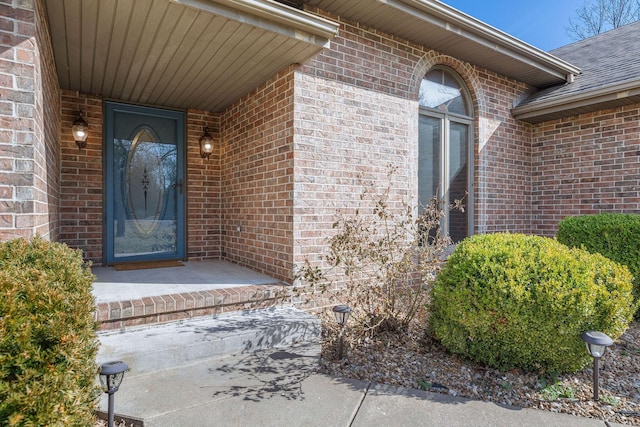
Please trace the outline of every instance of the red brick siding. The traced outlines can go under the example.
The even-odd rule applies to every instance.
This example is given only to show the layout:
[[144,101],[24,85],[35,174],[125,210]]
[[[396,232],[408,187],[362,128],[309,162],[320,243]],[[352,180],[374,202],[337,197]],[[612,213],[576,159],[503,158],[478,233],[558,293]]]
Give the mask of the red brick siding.
[[292,68],[288,68],[241,99],[223,113],[221,119],[221,143],[222,257],[282,280],[290,279],[292,270],[293,226],[293,89],[294,81]]
[[[42,128],[44,139],[44,153],[40,153],[38,160],[44,162],[40,171],[41,179],[45,179],[41,189],[41,194],[44,198],[44,204],[46,208],[46,217],[42,217],[35,232],[54,241],[58,241],[60,230],[60,184],[61,152],[58,140],[59,140],[61,117],[60,90],[55,65],[53,52],[50,40],[48,24],[44,16],[45,11],[44,0],[38,0],[36,4],[38,11],[38,29],[37,38],[40,54],[39,58],[42,84],[42,103],[36,110],[36,121]],[[38,95],[36,100],[41,100]]]
[[[103,211],[103,155],[102,128],[103,124],[102,99],[95,96],[85,95],[70,91],[63,91],[61,96],[62,108],[62,117],[60,139],[62,158],[61,200],[60,204],[61,218],[61,227],[60,240],[72,247],[82,249],[85,258],[93,261],[97,264],[102,263]],[[89,135],[86,148],[78,149],[71,132],[72,124],[77,117],[81,109],[89,126]]]
[[58,195],[59,155],[56,147],[59,105],[56,100],[58,90],[43,3],[39,1],[31,2],[4,2],[0,8],[0,107],[0,239],[5,240],[17,237],[30,237],[36,234],[55,240],[58,234]]
[[570,117],[533,126],[533,232],[543,235],[554,235],[559,221],[566,217],[604,212],[619,212],[640,213],[640,104]]
[[[200,260],[208,258],[220,258],[221,254],[221,172],[220,115],[203,111],[189,110],[187,114],[187,162],[188,166],[187,175],[187,227],[187,252],[189,260]],[[207,127],[216,144],[213,153],[208,160],[200,157],[199,140],[204,133],[204,127]]]
[[475,203],[476,233],[487,233],[505,231],[527,233],[531,233],[531,174],[532,170],[531,159],[531,140],[530,125],[513,119],[510,112],[514,105],[515,100],[520,98],[528,88],[523,84],[482,69],[478,74],[485,96],[484,105],[476,119],[477,125],[476,130],[481,136],[476,138],[475,193]]
[[513,120],[510,113],[515,101],[527,91],[526,85],[372,29],[330,16],[342,23],[339,34],[330,44],[330,48],[308,61],[296,72],[295,111],[295,262],[301,262],[307,255],[319,253],[338,212],[347,212],[359,203],[357,197],[362,190],[357,177],[372,178],[381,189],[386,185],[387,164],[398,169],[393,185],[395,198],[406,197],[417,203],[418,106],[417,99],[421,79],[432,66],[447,65],[461,76],[471,93],[476,117],[474,128],[475,153],[474,166],[475,232],[506,231],[530,232],[531,180],[531,148],[530,125]]

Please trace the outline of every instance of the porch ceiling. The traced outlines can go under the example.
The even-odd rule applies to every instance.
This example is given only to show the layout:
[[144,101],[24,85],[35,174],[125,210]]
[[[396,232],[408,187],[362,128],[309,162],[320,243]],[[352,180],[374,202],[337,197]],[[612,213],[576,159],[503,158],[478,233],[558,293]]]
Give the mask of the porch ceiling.
[[337,32],[337,25],[332,22],[270,0],[103,0],[92,2],[77,0],[46,0],[46,6],[59,82],[62,88],[129,102],[177,108],[193,108],[216,112],[222,110],[285,67],[306,60],[321,50]]
[[304,0],[304,2],[335,14],[382,30],[439,51],[446,54],[540,88],[565,83],[569,75],[574,75],[580,72],[578,68],[565,61],[543,51],[436,0]]

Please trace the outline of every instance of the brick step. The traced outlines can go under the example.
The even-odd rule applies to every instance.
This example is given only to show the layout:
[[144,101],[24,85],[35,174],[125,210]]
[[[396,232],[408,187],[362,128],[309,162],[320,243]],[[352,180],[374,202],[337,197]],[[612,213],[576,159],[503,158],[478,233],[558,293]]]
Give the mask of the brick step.
[[280,305],[283,301],[283,294],[286,288],[280,283],[232,287],[209,290],[204,290],[166,295],[152,296],[120,301],[100,302],[96,305],[94,319],[98,324],[99,330],[114,330],[134,326],[149,325],[243,310],[265,308]]
[[217,315],[148,326],[131,327],[118,331],[101,330],[98,335],[101,344],[97,360],[98,364],[120,359],[129,365],[131,375],[141,375],[152,372],[188,365],[205,359],[218,358],[234,354],[251,353],[256,351],[289,346],[295,344],[320,343],[321,333],[320,322],[317,317],[292,307],[282,307],[234,312]]

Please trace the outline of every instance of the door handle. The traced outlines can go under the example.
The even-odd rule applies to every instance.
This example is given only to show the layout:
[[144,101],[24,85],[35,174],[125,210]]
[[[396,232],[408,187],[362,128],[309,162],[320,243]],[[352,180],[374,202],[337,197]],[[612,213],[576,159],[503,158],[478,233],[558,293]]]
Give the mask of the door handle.
[[179,194],[182,195],[183,193],[183,180],[181,179],[179,179],[178,183],[174,184],[173,186],[174,190],[176,187],[179,188]]

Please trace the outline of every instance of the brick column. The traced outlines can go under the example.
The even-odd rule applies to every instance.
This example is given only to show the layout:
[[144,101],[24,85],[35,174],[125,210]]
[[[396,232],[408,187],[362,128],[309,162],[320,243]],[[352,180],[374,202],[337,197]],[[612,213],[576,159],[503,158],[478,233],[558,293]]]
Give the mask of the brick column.
[[58,202],[60,169],[58,142],[60,109],[59,92],[48,27],[44,15],[44,5],[41,0],[28,1],[20,0],[0,0],[0,109],[0,240],[6,240],[18,237],[30,237],[36,234],[52,239],[57,239],[59,225]]

